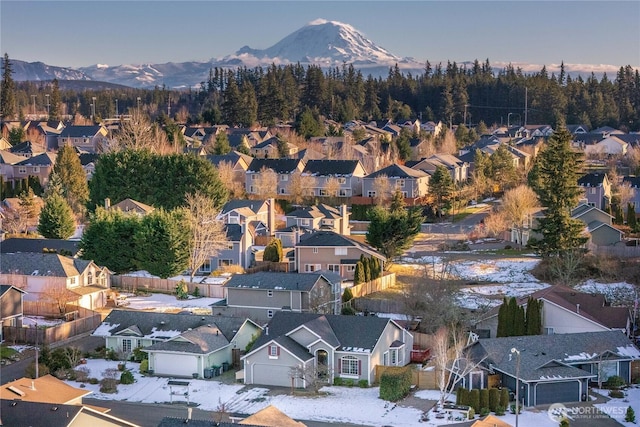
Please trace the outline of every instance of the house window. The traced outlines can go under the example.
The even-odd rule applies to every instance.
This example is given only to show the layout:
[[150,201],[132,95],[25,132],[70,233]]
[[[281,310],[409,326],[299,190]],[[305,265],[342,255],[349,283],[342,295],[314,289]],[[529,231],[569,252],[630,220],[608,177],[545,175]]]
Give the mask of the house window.
[[318,253],[318,248],[316,247],[313,248],[313,253],[316,254]]
[[312,272],[317,271],[321,269],[321,264],[305,264],[305,272]]
[[320,189],[319,193],[321,193],[318,195],[323,196],[327,196],[330,194],[324,189]]
[[309,226],[310,222],[310,220],[308,219],[301,219],[300,222],[301,226]]
[[252,174],[251,176],[251,180],[255,180],[257,179],[257,175],[256,174]]
[[269,358],[271,359],[277,359],[280,353],[280,348],[276,345],[270,345],[269,348]]
[[352,356],[345,356],[340,359],[341,363],[340,374],[348,376],[359,376],[360,372],[360,361],[356,358]]
[[340,189],[338,193],[340,197],[347,197],[349,192],[349,190],[347,189]]
[[396,364],[397,366],[397,349],[391,349],[390,351],[391,361],[391,365],[395,366]]
[[288,181],[288,175],[281,175],[280,178],[281,181]]
[[383,353],[383,366],[388,366],[389,364],[389,353],[388,351]]
[[350,272],[351,273],[355,271],[355,265],[347,265],[346,268],[346,272]]
[[340,247],[336,247],[338,248],[335,248],[335,254],[336,256],[343,255],[347,255],[347,248]]
[[68,280],[69,286],[75,286],[76,284],[76,278],[74,277],[70,277]]
[[22,166],[18,168],[18,173],[21,174],[26,174],[27,172],[27,168]]
[[406,191],[402,191],[401,193],[404,198],[408,197],[408,192]]
[[122,351],[126,354],[131,353],[132,349],[132,340],[130,339],[123,339],[122,342]]
[[405,185],[405,180],[403,179],[397,179],[396,182],[397,187],[404,187]]
[[267,296],[269,297],[273,297],[273,290],[267,290]]
[[590,190],[590,194],[596,194],[596,188],[591,188]]
[[93,274],[90,270],[87,275],[87,284],[89,285],[93,284]]
[[547,327],[545,328],[544,329],[545,335],[550,335],[554,334],[554,328],[552,327]]
[[267,317],[269,318],[273,318],[274,314],[274,311],[272,310],[267,310]]
[[230,259],[219,259],[218,262],[218,267],[221,267],[233,265],[233,261]]
[[32,172],[35,173],[39,173],[40,171],[40,167],[36,166],[35,165],[32,169]]
[[229,242],[227,248],[228,250],[232,250],[234,248],[234,244],[231,242]]
[[328,264],[328,270],[335,273],[339,273],[340,271],[340,265],[338,264]]
[[342,177],[344,178],[338,178],[338,183],[341,184],[345,184],[346,182],[346,178]]
[[206,273],[211,272],[211,263],[210,259],[208,259],[204,261],[200,268],[199,267],[200,272],[204,272]]
[[254,193],[256,192],[254,186],[250,186],[249,191],[250,193]]
[[375,197],[376,197],[376,191],[368,191],[368,197],[372,198]]
[[285,194],[285,189],[284,188],[280,188],[280,194]]

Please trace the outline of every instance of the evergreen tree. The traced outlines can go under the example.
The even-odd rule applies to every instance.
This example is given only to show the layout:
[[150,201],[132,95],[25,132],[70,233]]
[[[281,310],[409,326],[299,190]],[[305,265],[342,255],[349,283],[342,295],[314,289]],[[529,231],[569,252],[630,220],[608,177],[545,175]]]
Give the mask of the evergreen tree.
[[518,311],[519,307],[517,301],[515,297],[511,297],[508,304],[507,319],[507,336],[515,336],[518,330],[516,323],[518,320]]
[[13,72],[12,64],[7,53],[5,53],[2,65],[2,82],[0,88],[0,118],[4,120],[14,120],[16,113],[16,99],[15,84],[12,76]]
[[281,262],[283,257],[283,251],[281,241],[282,240],[274,238],[269,243],[265,248],[263,258],[264,261]]
[[362,253],[359,260],[362,264],[364,273],[365,281],[368,282],[371,280],[371,267],[369,262],[369,258],[365,257]]
[[38,232],[46,238],[59,239],[66,239],[72,236],[75,231],[75,222],[73,212],[64,198],[59,193],[54,193],[45,199],[44,205],[41,211],[38,227]]
[[543,303],[539,301],[535,298],[529,297],[526,310],[526,335],[540,335],[542,332],[542,324],[541,305]]
[[615,208],[614,223],[616,224],[623,225],[624,223],[624,216],[622,208],[618,203]]
[[570,145],[572,137],[566,127],[560,127],[549,139],[547,146],[538,156],[530,176],[530,185],[536,193],[541,203],[546,209],[544,217],[539,219],[539,226],[534,230],[542,235],[541,240],[537,243],[536,248],[543,256],[561,255],[566,252],[580,247],[587,241],[586,237],[582,236],[584,225],[581,221],[571,218],[570,212],[576,205],[582,193],[577,183],[581,169],[581,155],[573,150]]
[[635,412],[631,406],[628,406],[625,416],[625,422],[634,423],[636,422],[635,413]]
[[526,327],[525,310],[523,306],[518,306],[515,312],[514,332],[513,335],[516,336],[521,336],[526,335]]
[[365,282],[366,280],[364,271],[364,267],[361,261],[357,261],[354,273],[354,285],[357,285]]
[[503,297],[503,301],[499,308],[498,317],[497,333],[496,337],[507,337],[509,332],[507,323],[508,313],[508,302],[506,298],[507,297]]
[[246,137],[243,137],[238,147],[237,146],[237,151],[241,153],[246,155],[250,155],[250,149],[247,142]]
[[635,209],[633,204],[629,203],[628,202],[627,209],[627,224],[630,228],[632,231],[636,231],[637,226],[637,222]]
[[490,156],[491,170],[491,176],[502,189],[510,188],[517,180],[517,176],[516,169],[513,163],[513,157],[504,144],[500,144],[497,150]]
[[219,155],[223,155],[228,154],[231,150],[227,134],[223,131],[218,132],[215,138],[214,149],[214,154]]
[[87,179],[79,158],[74,148],[68,144],[59,149],[53,169],[52,173],[56,174],[62,189],[62,194],[76,215],[80,215],[84,213],[86,203],[89,199],[89,191]]
[[50,102],[49,109],[49,120],[61,120],[61,110],[60,112],[61,97],[59,87],[59,83],[57,78],[52,80],[51,91],[51,95],[49,101]]
[[452,178],[448,171],[443,166],[438,165],[429,183],[429,194],[433,197],[435,206],[439,214],[441,213],[444,208],[448,208],[450,200],[454,190],[454,183]]
[[35,195],[31,187],[28,187],[26,191],[24,191],[18,195],[19,200],[19,204],[21,211],[20,215],[24,215],[27,222],[36,217],[36,207],[34,199]]

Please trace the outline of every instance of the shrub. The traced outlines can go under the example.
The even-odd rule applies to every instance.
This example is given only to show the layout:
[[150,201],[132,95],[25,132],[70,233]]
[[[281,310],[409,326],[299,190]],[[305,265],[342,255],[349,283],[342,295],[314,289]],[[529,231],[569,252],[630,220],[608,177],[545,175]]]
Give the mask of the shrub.
[[143,360],[141,361],[139,369],[140,373],[147,373],[148,371],[148,367],[149,363],[148,359]]
[[340,377],[335,377],[333,383],[334,386],[343,386],[344,384],[344,382],[342,378]]
[[105,393],[116,393],[117,391],[117,380],[110,378],[104,378],[100,383],[100,392]]
[[[510,408],[510,412],[513,414],[517,413],[516,412],[516,404],[514,403],[515,404],[511,404]],[[518,405],[518,413],[519,415],[522,411],[522,405]]]
[[381,375],[380,384],[380,398],[389,401],[396,401],[401,399],[409,393],[411,386],[411,381],[412,377],[410,367],[393,367],[388,369]]
[[491,411],[486,407],[482,407],[480,411],[480,416],[483,417],[489,415]]
[[468,414],[468,419],[470,419],[470,420],[475,418],[475,413],[476,413],[474,409],[472,408],[470,408]]
[[358,386],[361,388],[368,388],[369,386],[368,380],[364,379],[358,381]]
[[89,383],[94,385],[99,383],[99,380],[97,378],[91,377],[93,378],[89,378],[88,381]]
[[469,391],[469,406],[471,406],[478,414],[480,411],[480,391],[477,389],[473,389]]
[[346,288],[343,293],[342,296],[342,302],[347,302],[353,299],[353,295],[351,290],[350,288]]
[[81,366],[74,370],[74,375],[76,379],[76,381],[81,382],[87,382],[89,377],[89,369],[85,366]]
[[456,392],[456,405],[466,405],[467,400],[466,395],[466,389],[462,387],[458,387],[457,391]]
[[198,297],[200,297],[200,293],[199,288],[198,286],[195,286],[193,294],[193,296],[197,298]]
[[346,305],[342,307],[341,314],[344,315],[354,315],[356,314],[356,310],[350,305]]
[[123,371],[120,377],[120,383],[123,384],[133,384],[135,380],[133,375],[131,371],[127,370]]
[[490,411],[494,412],[496,411],[499,404],[500,393],[498,389],[496,388],[493,388],[489,389],[489,407]]
[[343,386],[349,387],[353,387],[355,383],[353,379],[343,379]]
[[[28,378],[34,378],[36,377],[35,372],[35,362],[31,362],[25,369],[25,376]],[[38,376],[42,376],[46,375],[50,373],[49,368],[44,364],[39,362],[38,367]]]
[[498,405],[496,408],[495,413],[496,415],[501,416],[505,415],[505,412],[506,410],[504,406]]
[[614,398],[624,398],[625,396],[624,392],[620,390],[615,390],[615,389],[609,391],[609,397]]
[[479,400],[480,398],[479,404],[480,402],[480,412],[482,416],[482,409],[485,408],[489,408],[489,390],[487,389],[482,389],[478,391],[480,392],[480,393]]
[[509,407],[510,398],[508,389],[505,387],[503,387],[500,394],[499,405],[503,408],[503,412],[508,407]]
[[570,424],[569,423],[568,419],[564,418],[560,421],[559,426],[560,427],[569,427]]
[[148,359],[148,353],[142,351],[142,347],[137,347],[133,349],[133,360],[137,362],[140,362],[144,360]]
[[181,300],[185,300],[188,299],[188,287],[187,283],[183,280],[182,280],[176,285],[175,289],[177,298]]
[[607,379],[606,383],[606,387],[612,389],[621,387],[625,385],[625,382],[623,378],[619,376],[611,376]]
[[634,423],[636,422],[635,415],[635,413],[632,407],[630,405],[627,409],[625,417],[625,422],[629,422]]
[[121,372],[125,371],[126,365],[125,363],[119,363],[117,366],[118,371],[122,371]]

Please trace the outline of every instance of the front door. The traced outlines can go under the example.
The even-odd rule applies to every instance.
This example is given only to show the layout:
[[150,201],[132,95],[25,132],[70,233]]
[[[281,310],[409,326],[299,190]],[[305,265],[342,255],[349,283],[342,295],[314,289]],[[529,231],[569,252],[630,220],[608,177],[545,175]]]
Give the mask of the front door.
[[328,381],[330,376],[329,374],[328,359],[328,355],[327,351],[323,350],[318,350],[316,353],[316,359],[317,375],[318,379],[325,380],[323,381]]

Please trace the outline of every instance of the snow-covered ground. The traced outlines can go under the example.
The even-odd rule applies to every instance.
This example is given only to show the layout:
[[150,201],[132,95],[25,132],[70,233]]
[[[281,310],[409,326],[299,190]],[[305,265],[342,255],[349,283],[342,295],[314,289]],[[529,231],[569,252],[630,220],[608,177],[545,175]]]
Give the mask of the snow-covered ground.
[[144,310],[150,310],[162,312],[181,310],[209,309],[211,304],[220,301],[220,298],[197,298],[191,297],[185,300],[177,299],[174,295],[160,294],[151,294],[147,296],[137,296],[133,294],[122,293],[121,296],[126,296],[125,302],[127,309]]
[[[252,414],[269,405],[273,405],[292,418],[338,423],[351,423],[375,426],[419,427],[452,424],[450,420],[436,419],[432,413],[428,421],[421,421],[422,411],[416,408],[396,404],[379,399],[379,387],[373,387],[364,389],[356,387],[352,388],[332,386],[321,388],[322,396],[269,395],[267,388],[246,388],[242,385],[232,384],[224,384],[214,380],[197,380],[189,379],[189,401],[197,404],[200,409],[214,411],[224,405],[226,411],[247,414]],[[147,403],[186,402],[186,388],[173,387],[174,396],[166,378],[146,377],[138,372],[140,364],[128,362],[126,367],[133,372],[136,382],[130,385],[118,385],[118,392],[114,394],[107,394],[99,392],[99,385],[83,384],[86,389],[93,392],[91,397],[104,400],[116,400]],[[552,422],[545,411],[540,412],[526,411],[519,416],[519,425],[526,427],[536,427],[557,426],[557,422]],[[93,359],[89,359],[86,365],[91,377],[102,378],[106,369],[117,369],[117,362]],[[422,390],[415,393],[416,398],[434,401],[439,398],[439,391]],[[514,426],[516,418],[512,415],[505,415],[502,419]],[[71,386],[80,387],[80,382],[67,381]]]
[[[624,390],[625,396],[623,399],[612,399],[605,403],[594,405],[604,413],[615,419],[623,425],[635,425],[635,423],[624,422],[627,409],[630,405],[632,407],[636,417],[636,424],[640,418],[640,386],[634,386]],[[593,391],[608,397],[608,390],[604,390],[592,389]]]

